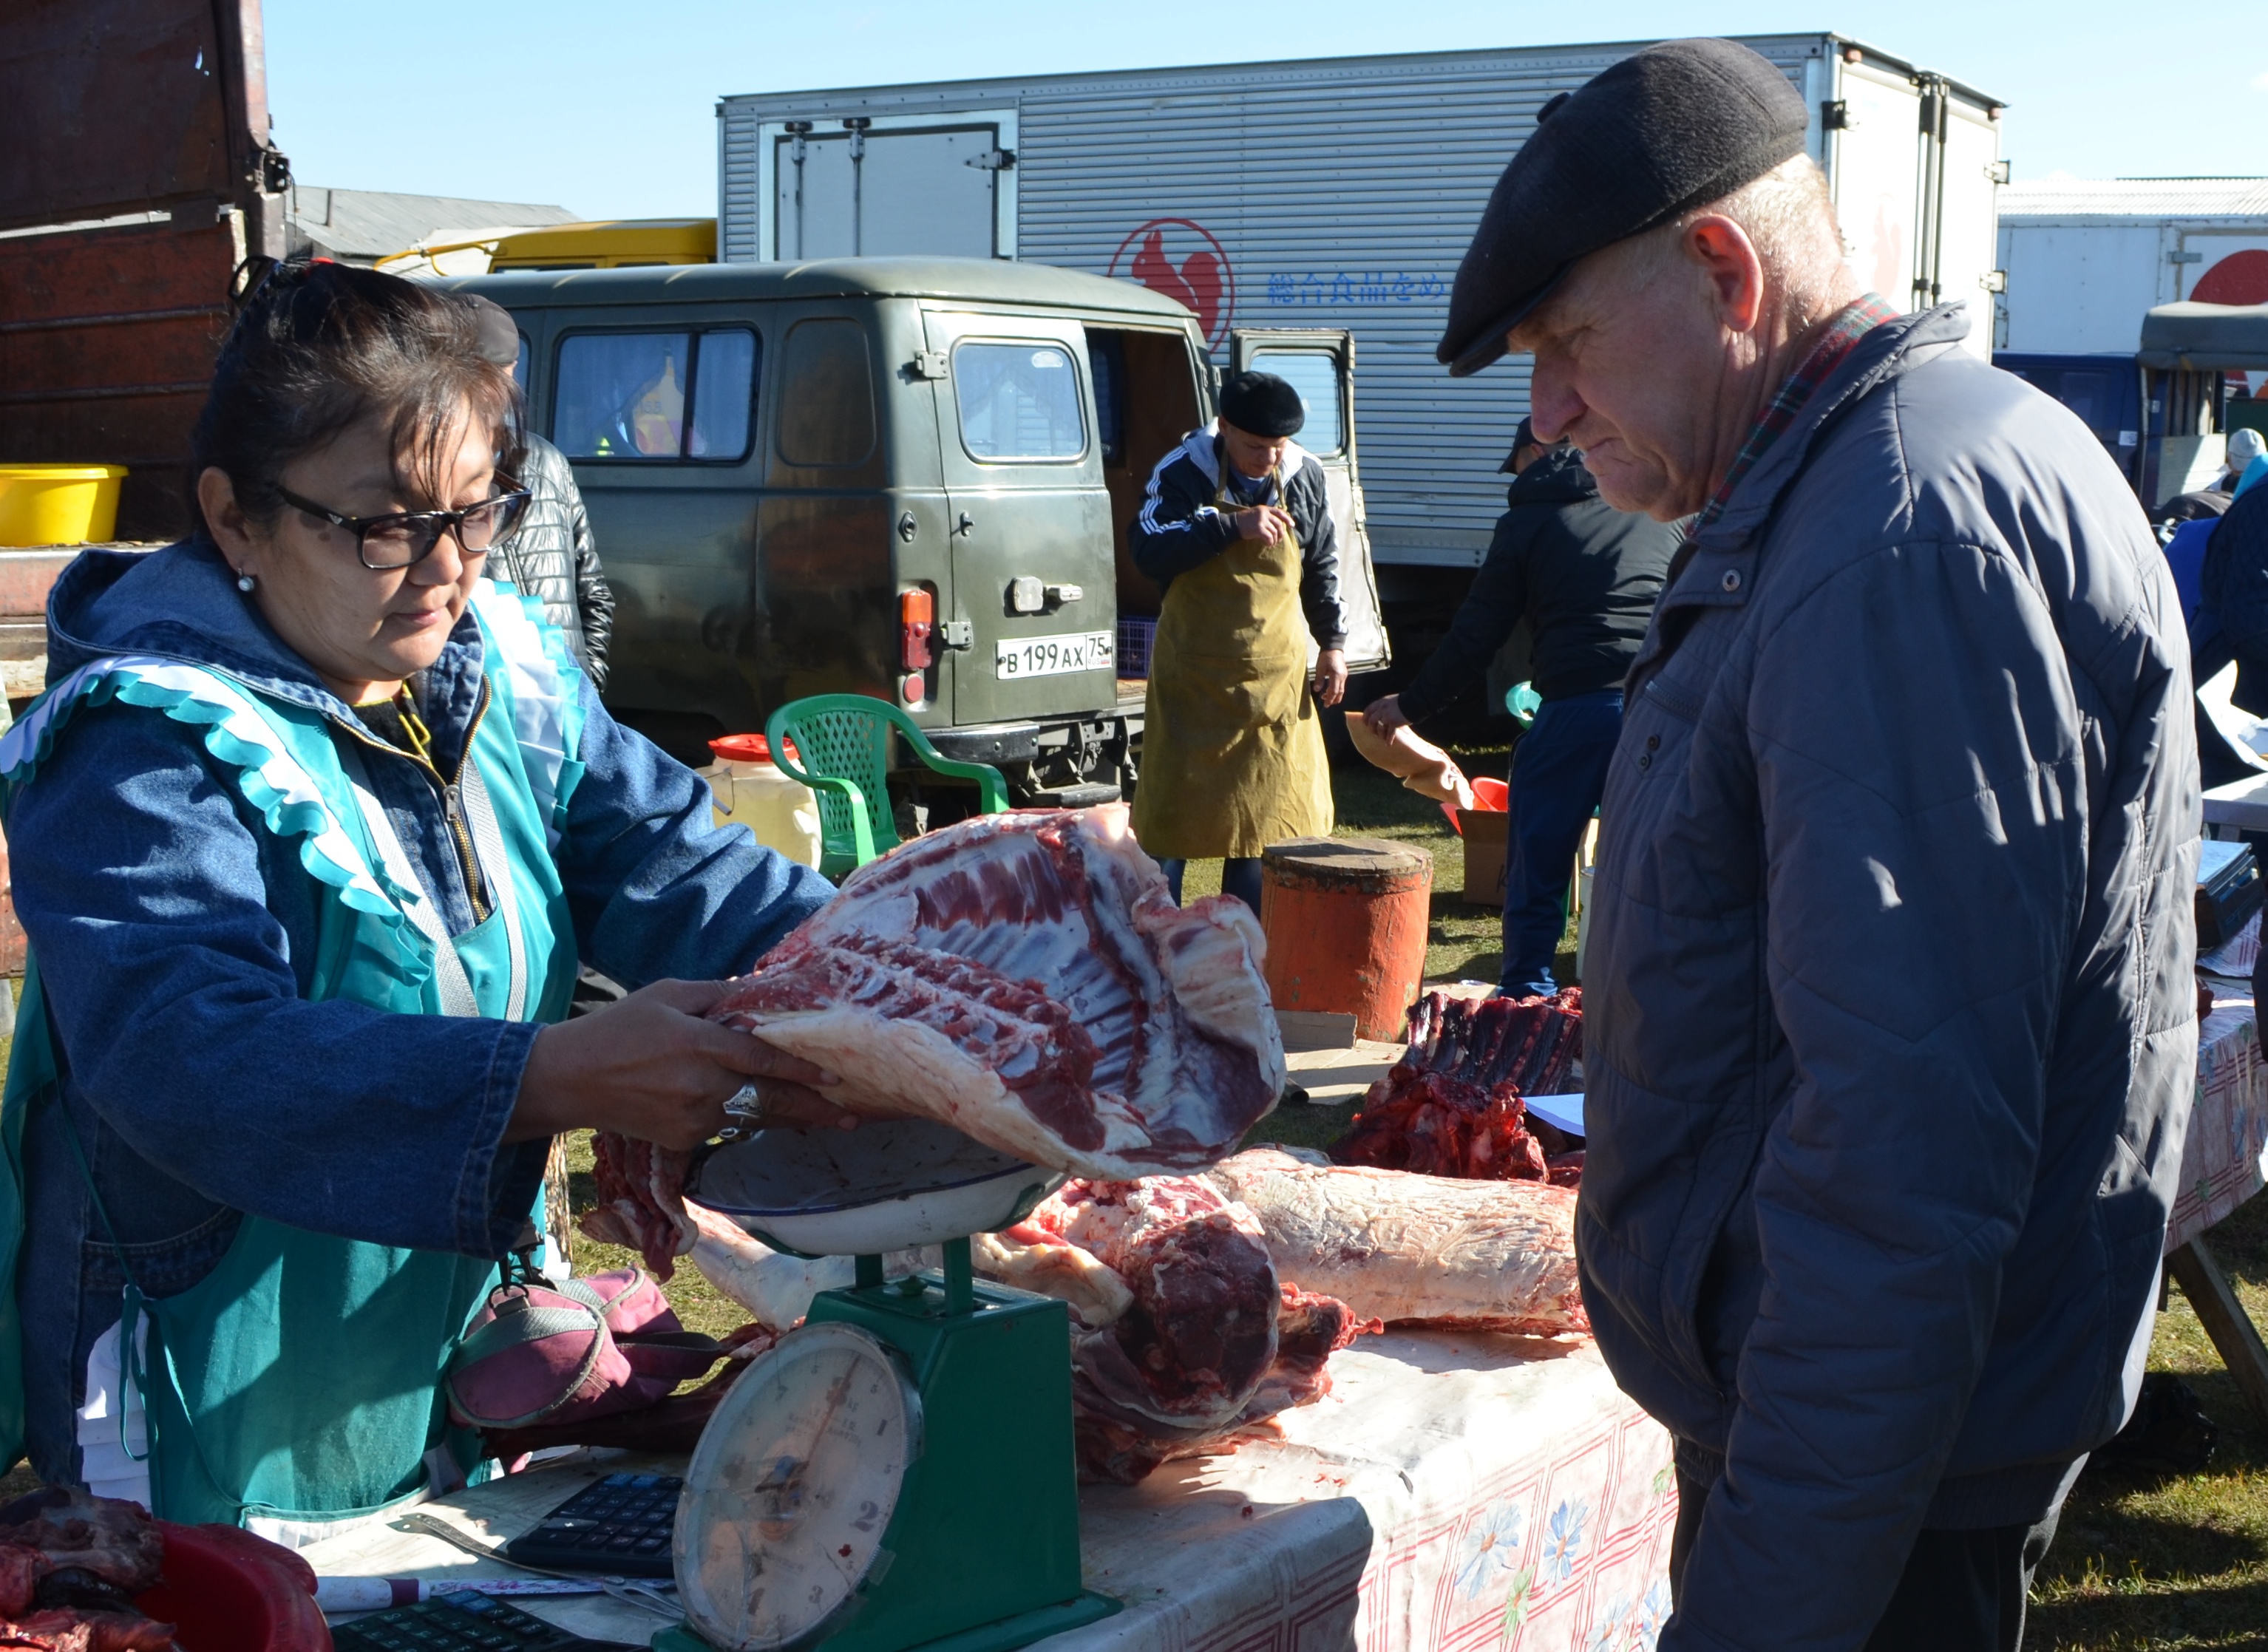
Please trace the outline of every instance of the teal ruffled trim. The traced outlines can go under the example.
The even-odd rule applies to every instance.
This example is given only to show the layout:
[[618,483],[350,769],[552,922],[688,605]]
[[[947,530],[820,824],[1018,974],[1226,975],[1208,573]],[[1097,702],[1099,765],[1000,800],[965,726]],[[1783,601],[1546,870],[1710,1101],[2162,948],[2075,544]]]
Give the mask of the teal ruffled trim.
[[561,680],[562,749],[565,758],[553,804],[555,824],[563,831],[570,797],[585,769],[578,758],[586,714],[579,692],[586,674],[576,660],[562,630],[552,622],[541,602],[520,591],[509,581],[490,581],[497,593],[514,600],[534,627],[547,659]]
[[[268,780],[261,770],[278,757],[299,767],[297,758],[278,745],[262,747],[223,725],[239,708],[198,700],[191,692],[151,683],[123,669],[70,678],[58,688],[70,690],[68,700],[43,694],[18,725],[36,733],[35,749],[13,758],[0,782],[0,810],[6,810],[48,757],[63,727],[80,708],[116,701],[160,711],[176,722],[202,729],[204,746],[217,760],[237,769],[238,789],[261,814],[270,833],[283,838],[298,836],[300,863],[310,876],[335,891],[349,907],[380,920],[402,941],[409,923],[403,912],[372,887],[379,877],[372,868],[344,865],[320,848],[316,839],[344,826],[327,805],[291,800]],[[195,670],[168,661],[169,668]]]

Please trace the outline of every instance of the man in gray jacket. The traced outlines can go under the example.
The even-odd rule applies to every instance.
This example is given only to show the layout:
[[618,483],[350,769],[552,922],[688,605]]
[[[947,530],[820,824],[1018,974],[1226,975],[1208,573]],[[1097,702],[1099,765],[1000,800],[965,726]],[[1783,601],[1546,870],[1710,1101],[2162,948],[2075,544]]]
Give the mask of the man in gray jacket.
[[1587,1161],[1577,1225],[1586,1303],[1616,1380],[1675,1435],[1681,1505],[1671,1562],[1676,1606],[1661,1648],[2013,1648],[2021,1640],[2024,1592],[2079,1463],[2120,1427],[2137,1391],[2194,1074],[2192,892],[2200,808],[2178,598],[2137,503],[2087,429],[2056,403],[1970,353],[1962,305],[1901,318],[1851,277],[1820,175],[1802,151],[1806,106],[1777,70],[1729,41],[1648,48],[1555,104],[1501,180],[1457,280],[1440,357],[1463,374],[1513,349],[1532,351],[1535,430],[1575,442],[1614,506],[1692,521],[1626,686],[1629,708],[1607,783],[1586,981]]
[[[547,616],[563,633],[576,658],[600,692],[606,687],[615,599],[599,560],[585,508],[568,459],[556,445],[531,430],[525,432],[526,455],[519,481],[532,496],[515,532],[492,550],[482,572],[490,578],[504,580],[543,604]],[[482,354],[498,364],[517,370],[520,336],[509,312],[483,297],[463,296],[480,315]]]

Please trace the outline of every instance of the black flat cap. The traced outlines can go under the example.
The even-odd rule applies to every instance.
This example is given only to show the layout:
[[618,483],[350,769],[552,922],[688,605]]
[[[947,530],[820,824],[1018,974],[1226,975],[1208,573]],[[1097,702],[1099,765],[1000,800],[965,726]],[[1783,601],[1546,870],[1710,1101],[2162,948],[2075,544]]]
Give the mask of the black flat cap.
[[1690,39],[1647,47],[1543,106],[1537,127],[1501,175],[1457,275],[1437,357],[1460,377],[1476,372],[1505,353],[1504,335],[1546,297],[1573,263],[1607,246],[1668,223],[1682,213],[1724,196],[1804,151],[1808,107],[1785,74],[1748,48],[1719,39]]
[[510,369],[516,365],[519,349],[519,334],[511,313],[492,300],[479,295],[460,293],[454,296],[472,308],[479,332],[479,353],[492,363]]
[[1220,416],[1225,422],[1249,434],[1268,438],[1288,437],[1296,435],[1304,425],[1305,407],[1297,391],[1288,381],[1277,375],[1248,371],[1233,375],[1223,384],[1220,397]]

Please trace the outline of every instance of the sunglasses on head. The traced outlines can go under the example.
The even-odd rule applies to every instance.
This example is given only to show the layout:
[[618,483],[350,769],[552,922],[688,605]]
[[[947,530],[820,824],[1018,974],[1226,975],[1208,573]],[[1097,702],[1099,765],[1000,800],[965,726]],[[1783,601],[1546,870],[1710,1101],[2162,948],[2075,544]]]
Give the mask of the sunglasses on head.
[[453,536],[466,555],[482,555],[516,528],[532,496],[525,489],[515,489],[462,509],[355,517],[341,513],[279,488],[276,492],[288,504],[327,524],[356,535],[358,561],[373,572],[409,568],[431,554],[445,533]]

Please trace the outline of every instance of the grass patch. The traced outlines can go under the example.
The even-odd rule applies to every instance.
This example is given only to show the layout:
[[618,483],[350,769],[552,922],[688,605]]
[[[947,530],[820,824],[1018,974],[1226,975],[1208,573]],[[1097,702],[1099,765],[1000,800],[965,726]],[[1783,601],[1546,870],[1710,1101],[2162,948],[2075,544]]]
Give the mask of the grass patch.
[[[2149,1369],[2183,1376],[2220,1429],[2219,1450],[2208,1472],[2192,1475],[2150,1475],[2107,1466],[2085,1472],[2067,1501],[2054,1545],[2035,1582],[2027,1646],[2097,1652],[2268,1647],[2268,1432],[2253,1415],[2181,1291],[2175,1289],[2154,1332]],[[2255,1199],[2211,1231],[2210,1241],[2256,1325],[2268,1323],[2268,1199]]]

